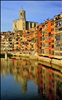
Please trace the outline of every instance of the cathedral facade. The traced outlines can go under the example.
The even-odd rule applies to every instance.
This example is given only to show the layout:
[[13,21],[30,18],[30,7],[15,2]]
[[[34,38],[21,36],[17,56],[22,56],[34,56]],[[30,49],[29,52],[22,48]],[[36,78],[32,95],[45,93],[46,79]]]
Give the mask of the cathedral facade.
[[17,20],[13,20],[12,25],[12,30],[13,32],[21,30],[23,31],[24,30],[28,30],[32,28],[36,28],[38,24],[38,22],[26,21],[26,14],[23,8],[21,10],[20,8],[19,14],[19,18]]

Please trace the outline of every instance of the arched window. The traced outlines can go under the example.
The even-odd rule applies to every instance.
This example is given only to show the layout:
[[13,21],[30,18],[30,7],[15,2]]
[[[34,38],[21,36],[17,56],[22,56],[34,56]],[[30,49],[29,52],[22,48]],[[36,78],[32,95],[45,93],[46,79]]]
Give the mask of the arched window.
[[22,16],[22,13],[19,14]]

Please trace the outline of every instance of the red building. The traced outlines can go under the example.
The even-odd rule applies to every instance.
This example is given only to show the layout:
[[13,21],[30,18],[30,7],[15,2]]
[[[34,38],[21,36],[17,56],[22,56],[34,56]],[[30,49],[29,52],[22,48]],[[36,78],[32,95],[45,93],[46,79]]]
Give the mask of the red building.
[[38,39],[37,43],[38,51],[38,55],[41,56],[41,55],[51,57],[54,55],[54,20],[52,19],[50,20],[48,19],[46,20],[42,23],[39,25],[38,25],[37,29],[38,27]]

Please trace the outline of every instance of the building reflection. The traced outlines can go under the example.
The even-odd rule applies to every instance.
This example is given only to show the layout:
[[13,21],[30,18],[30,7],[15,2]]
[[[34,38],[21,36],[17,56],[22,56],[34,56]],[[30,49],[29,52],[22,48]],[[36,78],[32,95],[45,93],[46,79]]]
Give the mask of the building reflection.
[[38,71],[39,69],[38,73],[39,71],[38,82],[38,90],[39,94],[43,94],[47,100],[61,100],[62,96],[62,74],[61,73],[50,68],[47,68],[40,64],[38,64]]
[[59,72],[50,68],[46,67],[43,65],[39,63],[27,60],[28,59],[23,59],[21,58],[16,60],[15,58],[11,59],[9,59],[9,57],[7,62],[4,58],[1,58],[1,76],[10,74],[13,75],[15,82],[18,82],[20,85],[22,91],[24,94],[27,90],[27,84],[28,80],[30,80],[34,81],[35,85],[36,83],[38,87],[38,94],[43,95],[45,96],[46,100],[61,100],[62,96],[62,74]]
[[[16,60],[15,58],[11,59],[9,59],[9,57],[7,62],[3,57],[1,60],[1,76],[9,74],[13,75],[15,82],[16,82],[20,83],[20,87],[21,87],[23,93],[26,92],[27,88],[27,83],[29,79],[35,82],[36,85],[37,83],[37,78],[38,80],[37,76],[38,78],[37,73],[37,67],[34,66],[37,65],[32,63],[34,62],[31,62],[25,59],[18,59]],[[4,63],[4,64],[3,65],[3,63]]]

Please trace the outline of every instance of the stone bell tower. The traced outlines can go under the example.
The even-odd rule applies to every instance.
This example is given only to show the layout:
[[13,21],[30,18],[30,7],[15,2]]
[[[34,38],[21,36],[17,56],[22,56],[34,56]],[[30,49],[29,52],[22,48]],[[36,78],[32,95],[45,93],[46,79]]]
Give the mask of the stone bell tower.
[[25,30],[26,28],[26,14],[23,8],[21,8],[19,12],[19,18],[22,22],[22,29]]
[[21,8],[19,12],[19,18],[21,19],[25,19],[26,21],[26,17],[25,12],[23,8]]

